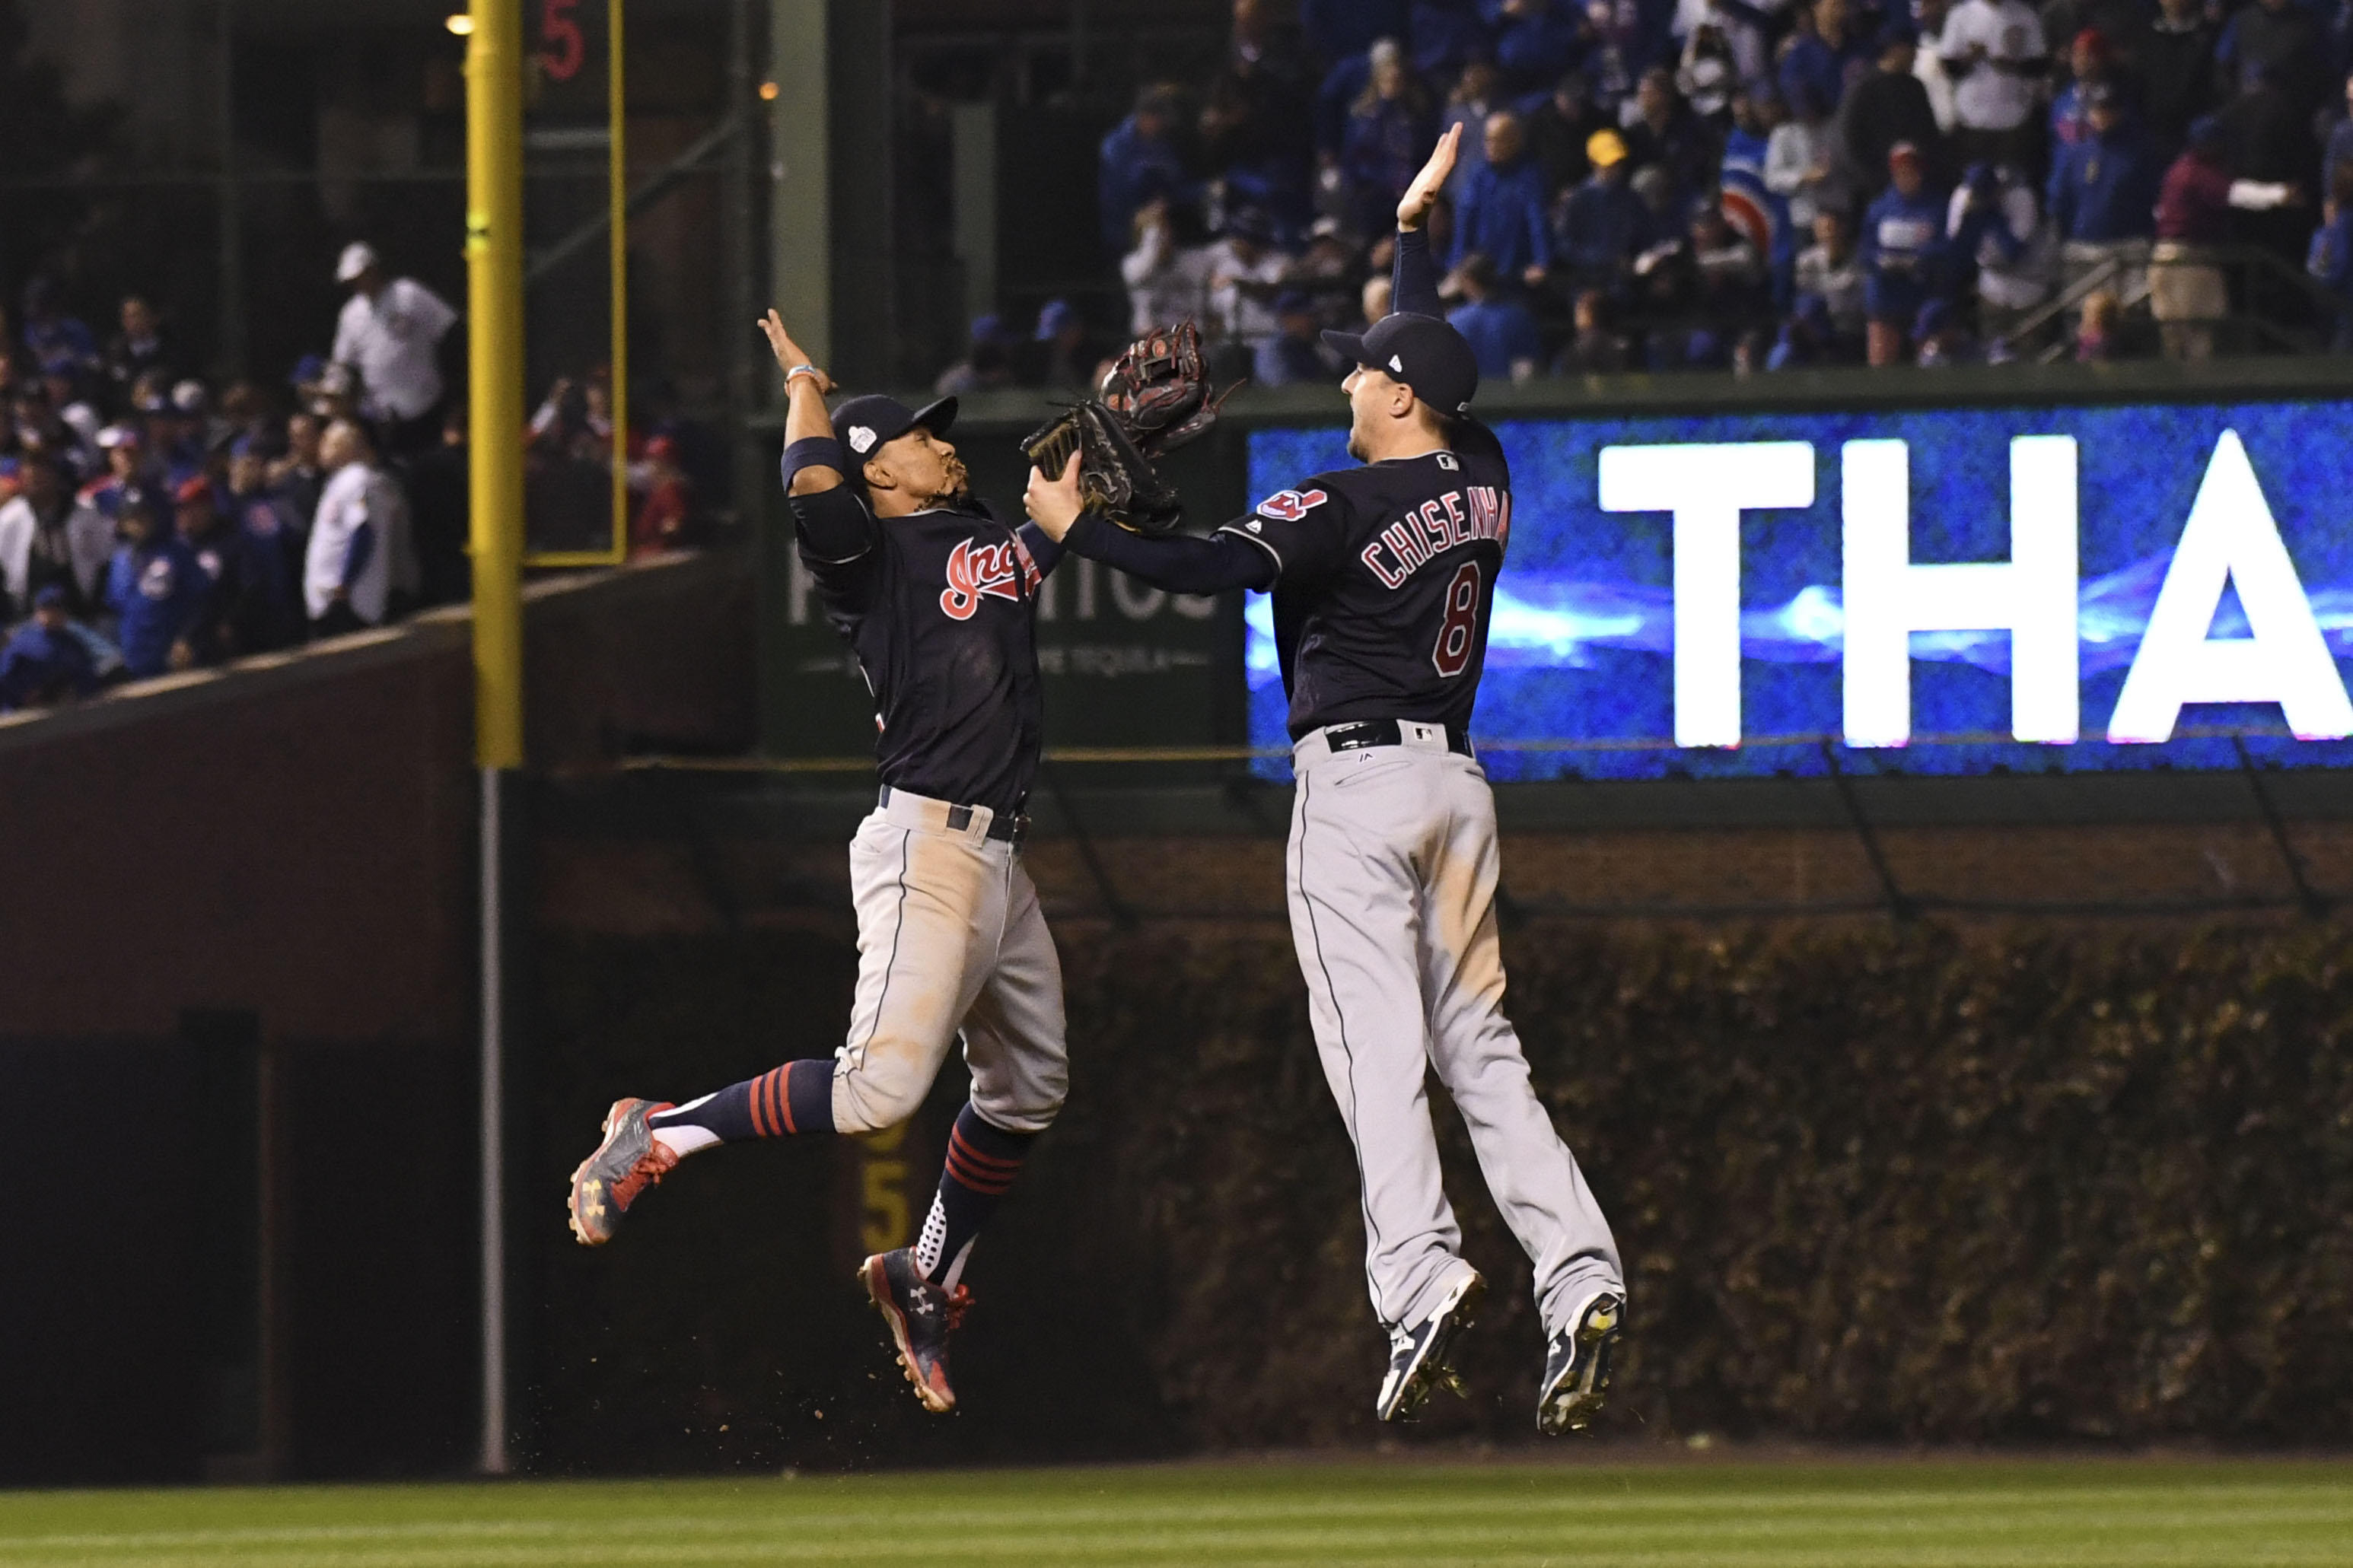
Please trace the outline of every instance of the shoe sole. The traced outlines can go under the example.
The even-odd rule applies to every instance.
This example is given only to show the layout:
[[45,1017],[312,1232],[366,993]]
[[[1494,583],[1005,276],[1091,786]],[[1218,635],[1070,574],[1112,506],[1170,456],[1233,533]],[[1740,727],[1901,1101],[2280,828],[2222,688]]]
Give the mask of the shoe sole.
[[950,1414],[955,1405],[952,1391],[944,1399],[939,1392],[930,1387],[919,1374],[908,1334],[904,1314],[898,1308],[891,1292],[881,1254],[868,1258],[858,1268],[857,1279],[890,1329],[898,1362],[923,1408],[936,1414]]
[[607,1191],[586,1191],[592,1182],[604,1184],[605,1178],[591,1176],[592,1169],[611,1152],[624,1112],[647,1101],[624,1098],[608,1110],[599,1146],[573,1172],[567,1208],[570,1229],[581,1245],[591,1247],[602,1246],[611,1238],[615,1228],[609,1218],[610,1205]]
[[1409,1419],[1421,1407],[1440,1380],[1451,1381],[1451,1353],[1461,1332],[1472,1325],[1487,1288],[1482,1277],[1473,1271],[1440,1306],[1432,1316],[1442,1320],[1425,1345],[1419,1361],[1411,1368],[1387,1414],[1377,1411],[1377,1417],[1386,1422],[1399,1422]]
[[1538,1407],[1539,1432],[1551,1436],[1586,1428],[1601,1409],[1609,1384],[1610,1354],[1623,1317],[1623,1297],[1617,1297],[1617,1305],[1604,1316],[1594,1311],[1591,1303],[1581,1310],[1575,1341],[1593,1352],[1573,1361],[1562,1382],[1545,1392]]

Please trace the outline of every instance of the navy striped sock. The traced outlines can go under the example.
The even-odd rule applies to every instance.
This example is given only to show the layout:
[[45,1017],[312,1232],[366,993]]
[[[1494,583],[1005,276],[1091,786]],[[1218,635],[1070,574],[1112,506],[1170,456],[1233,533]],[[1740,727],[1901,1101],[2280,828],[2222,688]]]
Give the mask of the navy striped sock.
[[833,1060],[821,1058],[792,1061],[759,1077],[730,1087],[683,1106],[652,1115],[648,1121],[652,1128],[700,1127],[723,1142],[835,1131],[831,1105]]
[[987,1123],[968,1102],[960,1112],[950,1136],[942,1176],[933,1207],[917,1243],[915,1261],[929,1279],[945,1289],[955,1289],[974,1238],[1016,1178],[1027,1151],[1038,1134],[1008,1132]]

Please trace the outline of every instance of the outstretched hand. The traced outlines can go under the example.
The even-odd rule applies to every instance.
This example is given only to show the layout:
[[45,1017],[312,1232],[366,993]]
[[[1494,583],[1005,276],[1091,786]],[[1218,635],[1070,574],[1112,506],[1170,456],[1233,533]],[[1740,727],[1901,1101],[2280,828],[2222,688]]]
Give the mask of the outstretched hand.
[[1434,150],[1400,200],[1396,213],[1399,230],[1409,231],[1419,228],[1454,168],[1463,123],[1459,121],[1440,138]]
[[1048,480],[1040,469],[1033,466],[1023,499],[1028,515],[1050,538],[1061,542],[1083,510],[1079,474],[1080,454],[1073,449],[1057,479]]
[[[766,338],[780,368],[788,371],[799,365],[812,363],[809,358],[790,337],[777,310],[773,308],[756,324]],[[814,376],[818,391],[822,395],[830,395],[835,389],[832,380],[822,369],[816,369]]]

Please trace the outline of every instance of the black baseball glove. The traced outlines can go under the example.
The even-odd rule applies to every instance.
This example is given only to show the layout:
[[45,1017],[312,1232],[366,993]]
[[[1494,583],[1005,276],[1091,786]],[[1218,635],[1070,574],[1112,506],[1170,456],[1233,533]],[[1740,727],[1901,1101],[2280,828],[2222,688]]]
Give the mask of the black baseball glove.
[[1173,531],[1182,515],[1179,499],[1154,470],[1154,460],[1209,429],[1231,387],[1212,397],[1197,329],[1190,321],[1137,340],[1120,355],[1099,387],[1100,395],[1063,410],[1020,443],[1027,458],[1048,476],[1059,476],[1073,450],[1080,455],[1081,492],[1086,506],[1134,532],[1155,534]]

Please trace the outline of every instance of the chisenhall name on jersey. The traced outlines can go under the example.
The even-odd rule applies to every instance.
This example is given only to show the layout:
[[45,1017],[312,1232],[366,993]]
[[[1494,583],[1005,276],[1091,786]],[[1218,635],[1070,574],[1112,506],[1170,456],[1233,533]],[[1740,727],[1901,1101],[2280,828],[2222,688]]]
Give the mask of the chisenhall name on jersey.
[[1359,557],[1391,591],[1403,586],[1414,573],[1444,552],[1474,540],[1491,540],[1508,549],[1509,494],[1494,486],[1471,486],[1427,501],[1382,531],[1380,537],[1359,552]]

